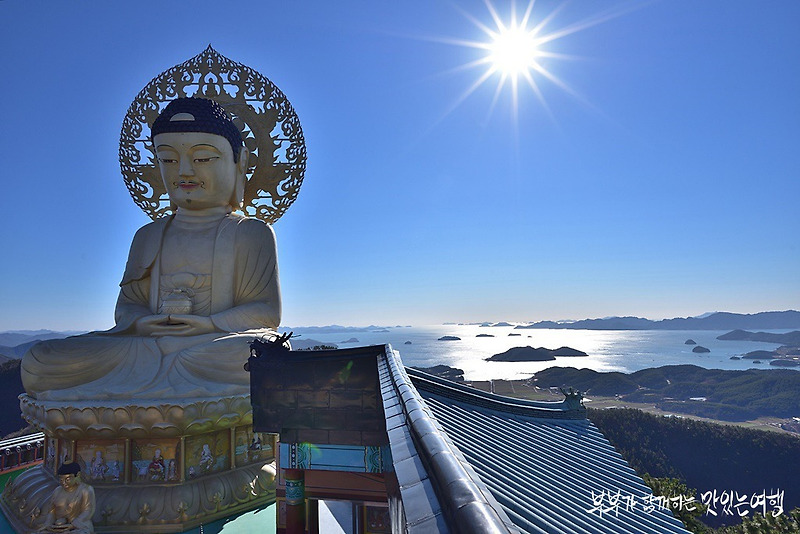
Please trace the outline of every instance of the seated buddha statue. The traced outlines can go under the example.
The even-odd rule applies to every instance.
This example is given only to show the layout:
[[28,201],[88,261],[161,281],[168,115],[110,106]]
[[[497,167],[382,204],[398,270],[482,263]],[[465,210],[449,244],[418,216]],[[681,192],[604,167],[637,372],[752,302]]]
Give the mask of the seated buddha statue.
[[265,222],[233,213],[243,202],[248,156],[239,130],[219,103],[203,98],[178,98],[167,105],[152,126],[151,133],[158,164],[174,212],[139,229],[133,239],[115,311],[115,326],[110,330],[35,344],[22,358],[21,373],[27,395],[40,400],[179,398],[249,394],[249,374],[242,368],[249,355],[248,342],[255,337],[273,336],[280,322],[281,306],[275,238],[271,227]]
[[80,477],[80,468],[78,463],[69,463],[61,466],[58,470],[59,484],[51,495],[43,526],[39,530],[39,532],[50,533],[91,534],[94,532],[92,518],[95,508],[95,496],[94,489],[90,485],[83,483]]

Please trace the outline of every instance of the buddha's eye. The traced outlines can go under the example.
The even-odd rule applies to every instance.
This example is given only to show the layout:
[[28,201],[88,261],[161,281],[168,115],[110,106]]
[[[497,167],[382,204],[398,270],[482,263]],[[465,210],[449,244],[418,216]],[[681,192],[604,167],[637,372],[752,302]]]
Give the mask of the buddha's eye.
[[158,159],[160,163],[165,164],[170,164],[177,163],[177,159],[171,158],[159,157]]
[[199,163],[208,163],[220,158],[213,156],[210,157],[200,158],[196,158],[195,157],[194,162]]

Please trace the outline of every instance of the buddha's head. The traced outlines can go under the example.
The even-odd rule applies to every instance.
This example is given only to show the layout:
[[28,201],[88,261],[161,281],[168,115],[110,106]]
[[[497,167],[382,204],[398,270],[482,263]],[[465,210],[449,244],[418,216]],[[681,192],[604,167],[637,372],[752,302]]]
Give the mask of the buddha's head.
[[75,490],[80,482],[80,465],[75,462],[71,463],[67,463],[60,466],[57,472],[59,478],[59,482],[63,489],[70,493]]
[[224,109],[216,101],[200,98],[179,98],[169,103],[156,120],[151,129],[153,143],[162,177],[173,207],[195,210],[227,206],[234,210],[242,206],[248,157],[248,151],[243,145],[240,132]]

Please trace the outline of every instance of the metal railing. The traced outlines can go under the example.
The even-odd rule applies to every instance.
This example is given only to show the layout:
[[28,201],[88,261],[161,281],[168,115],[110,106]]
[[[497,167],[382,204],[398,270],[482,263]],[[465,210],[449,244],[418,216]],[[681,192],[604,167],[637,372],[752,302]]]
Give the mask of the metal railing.
[[5,473],[40,463],[44,460],[44,449],[45,435],[40,432],[0,441],[0,473]]

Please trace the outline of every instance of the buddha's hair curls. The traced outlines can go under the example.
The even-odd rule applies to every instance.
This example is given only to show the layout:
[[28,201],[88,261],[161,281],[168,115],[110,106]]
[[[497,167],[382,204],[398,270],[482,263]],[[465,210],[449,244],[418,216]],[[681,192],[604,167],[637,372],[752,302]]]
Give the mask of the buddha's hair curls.
[[[210,99],[191,97],[185,98],[177,98],[169,103],[154,122],[151,128],[151,140],[157,135],[163,133],[186,132],[201,132],[214,134],[227,138],[232,148],[235,162],[237,161],[243,145],[240,131],[233,122],[230,116],[221,105]],[[174,116],[182,113],[189,114],[194,118],[190,120],[180,119],[173,120]]]
[[80,465],[76,462],[72,462],[70,463],[66,463],[60,466],[57,472],[58,475],[75,475],[79,474],[81,470]]

